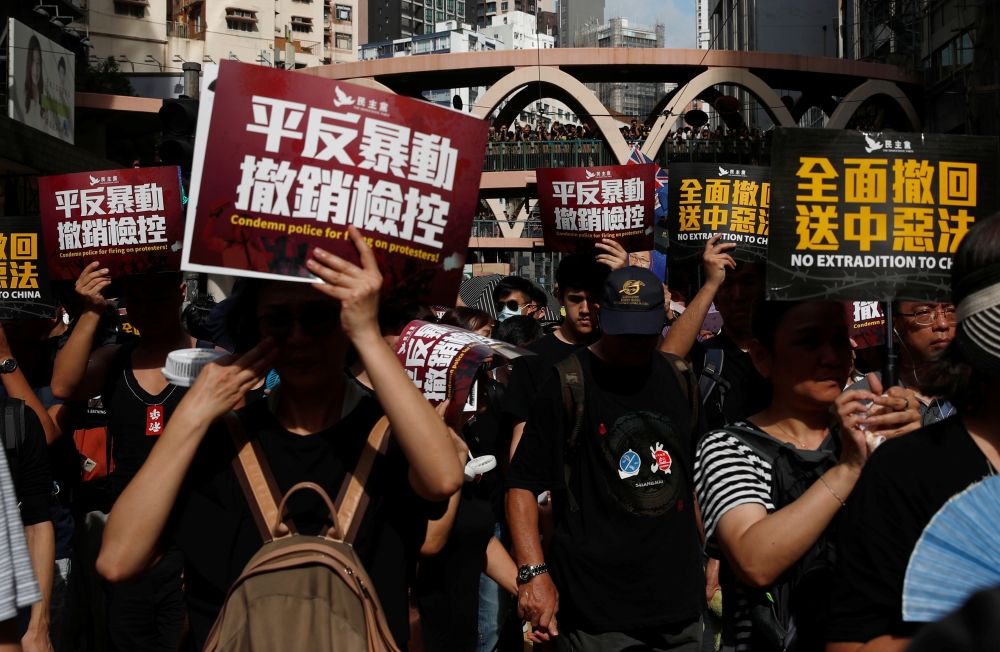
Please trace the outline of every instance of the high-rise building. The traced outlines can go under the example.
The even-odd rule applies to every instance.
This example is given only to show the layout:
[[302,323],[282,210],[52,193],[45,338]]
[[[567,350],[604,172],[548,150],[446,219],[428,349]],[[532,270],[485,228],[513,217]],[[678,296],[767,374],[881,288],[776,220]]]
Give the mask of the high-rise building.
[[480,32],[502,43],[502,49],[545,49],[554,47],[554,37],[540,32],[537,28],[537,21],[534,15],[519,11],[515,11],[507,14],[494,16],[491,25],[479,28]]
[[709,23],[711,49],[718,49],[835,57],[839,56],[840,0],[731,0],[716,0],[712,5]]
[[709,23],[710,11],[710,0],[696,0],[696,36],[695,43],[697,49],[709,49],[711,34]]
[[[626,18],[613,18],[606,24],[586,27],[576,32],[574,42],[577,47],[622,48],[664,48],[665,27],[662,23],[652,27],[631,26]],[[612,111],[641,120],[646,118],[666,92],[666,85],[659,83],[635,82],[611,82],[590,85],[603,105]]]
[[537,0],[471,0],[475,7],[475,15],[469,17],[475,19],[468,22],[473,25],[484,27],[492,25],[494,17],[506,15],[511,12],[524,12],[534,15],[538,9]]
[[923,31],[919,50],[925,83],[924,102],[924,130],[928,132],[979,135],[1000,135],[1000,121],[997,116],[1000,109],[1000,42],[997,29],[1000,13],[996,0],[945,0],[936,4],[922,17]]
[[[467,23],[467,0],[362,0],[367,6],[367,38],[359,44],[381,43],[413,36],[434,34],[438,23],[450,21],[459,25]],[[468,0],[468,4],[474,4],[476,0]]]
[[576,42],[577,32],[586,28],[598,27],[603,23],[604,17],[605,0],[559,0],[558,6],[559,20],[559,47],[584,47]]
[[[770,52],[787,54],[838,57],[841,52],[840,28],[842,24],[840,0],[735,0],[710,0],[711,12],[708,17],[709,32],[708,49]],[[771,120],[749,93],[739,88],[723,88],[722,92],[736,97],[740,102],[742,117],[746,124],[764,129],[771,127]],[[825,115],[815,107],[802,117],[801,126],[822,126],[825,122]],[[714,125],[716,118],[714,112],[708,112]]]
[[254,64],[295,68],[355,60],[357,38],[357,0],[232,0],[222,3],[200,0],[90,0],[84,4],[84,16],[69,26],[88,34],[93,47],[90,51],[90,61],[114,58],[126,75],[132,76],[137,91],[154,96],[176,95],[171,77],[180,77],[183,62],[217,63],[223,60],[235,60]]

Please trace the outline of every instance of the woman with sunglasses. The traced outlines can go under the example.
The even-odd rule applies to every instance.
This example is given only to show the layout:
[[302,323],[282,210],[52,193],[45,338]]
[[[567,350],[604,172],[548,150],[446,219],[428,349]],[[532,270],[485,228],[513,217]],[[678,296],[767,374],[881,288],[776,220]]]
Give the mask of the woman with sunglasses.
[[[318,248],[306,267],[323,281],[315,284],[269,281],[252,281],[236,300],[227,320],[237,349],[248,353],[229,356],[205,368],[176,411],[144,465],[117,502],[109,518],[97,570],[111,582],[129,581],[154,565],[167,542],[176,542],[185,557],[185,591],[192,637],[200,650],[230,586],[263,543],[232,467],[235,451],[228,429],[219,421],[272,366],[280,374],[282,390],[237,412],[250,439],[257,439],[282,494],[299,482],[312,481],[335,497],[346,474],[354,468],[371,428],[385,412],[393,427],[388,452],[377,460],[366,486],[370,499],[353,545],[373,581],[394,639],[403,648],[409,632],[406,585],[409,565],[424,539],[428,519],[441,516],[448,498],[463,486],[463,467],[446,426],[412,383],[378,330],[377,313],[382,280],[373,253],[353,226],[349,234],[360,254],[360,267]],[[319,495],[303,492],[289,500],[289,511],[300,533],[317,534],[326,522],[327,512]],[[343,372],[345,351],[353,343],[369,373],[378,400],[363,395]]]

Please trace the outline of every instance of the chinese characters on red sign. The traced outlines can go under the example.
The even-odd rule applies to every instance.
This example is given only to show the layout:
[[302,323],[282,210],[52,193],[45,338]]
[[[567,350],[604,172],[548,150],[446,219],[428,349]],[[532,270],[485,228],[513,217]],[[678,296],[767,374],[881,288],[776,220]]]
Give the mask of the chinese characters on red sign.
[[39,181],[44,231],[47,244],[52,280],[76,280],[85,265],[94,260],[109,268],[112,276],[179,270],[183,220],[178,169],[174,167],[128,169],[43,177]]
[[862,349],[885,344],[885,318],[881,303],[876,301],[843,302],[845,318],[849,328],[849,334],[858,349]]
[[768,272],[769,297],[773,299],[901,300],[938,301],[950,295],[951,258],[973,223],[996,212],[997,138],[927,134],[887,135],[856,132],[817,133],[824,130],[779,129],[776,133],[772,169],[772,230]]
[[454,425],[465,404],[481,364],[489,355],[496,355],[508,359],[531,354],[523,349],[452,326],[429,323],[417,320],[407,325],[397,342],[397,356],[417,388],[421,390],[425,398],[435,406],[447,399],[452,399],[445,419],[447,423]]
[[347,225],[358,226],[374,249],[389,291],[408,298],[453,305],[460,281],[478,192],[487,132],[486,122],[423,102],[341,82],[225,61],[221,67],[208,113],[203,99],[191,197],[196,212],[188,225],[184,269],[276,278],[312,278],[304,266],[314,247],[321,247],[355,262],[358,256],[347,237]]
[[544,168],[536,170],[537,184],[544,242],[548,251],[565,252],[592,251],[596,242],[603,238],[615,239],[628,251],[650,250],[653,245],[654,204],[655,196],[654,180],[656,168],[654,164],[581,168]]
[[669,202],[669,230],[671,238],[671,257],[673,262],[691,259],[700,261],[706,241],[717,234],[722,234],[722,242],[736,242],[737,248],[729,252],[737,260],[762,263],[766,260],[769,231],[770,195],[770,169],[766,167],[691,163],[679,163],[671,166],[672,181]]

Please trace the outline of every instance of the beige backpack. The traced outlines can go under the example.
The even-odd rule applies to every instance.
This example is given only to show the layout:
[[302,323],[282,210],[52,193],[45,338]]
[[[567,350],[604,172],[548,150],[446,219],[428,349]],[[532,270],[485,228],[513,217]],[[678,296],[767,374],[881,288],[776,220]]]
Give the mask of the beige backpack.
[[[225,418],[238,453],[232,464],[265,542],[230,589],[204,648],[205,652],[297,652],[398,652],[371,581],[351,545],[369,500],[364,485],[377,455],[384,452],[388,442],[388,421],[384,416],[372,430],[355,471],[346,477],[338,496],[339,510],[321,487],[313,483],[298,483],[277,503],[278,489],[257,439],[249,441],[238,415],[231,411]],[[328,506],[333,526],[319,536],[298,535],[291,519],[285,513],[286,502],[293,493],[307,489],[318,492]]]

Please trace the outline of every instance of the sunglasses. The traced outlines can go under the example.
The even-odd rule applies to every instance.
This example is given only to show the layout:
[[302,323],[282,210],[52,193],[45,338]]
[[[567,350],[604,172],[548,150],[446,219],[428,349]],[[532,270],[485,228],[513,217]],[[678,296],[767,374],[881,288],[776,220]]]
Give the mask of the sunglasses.
[[533,307],[538,308],[537,304],[530,303],[520,304],[515,300],[510,300],[505,302],[497,301],[496,304],[497,311],[501,310],[505,307],[511,311],[519,311],[526,307]]
[[263,337],[271,337],[278,341],[283,341],[289,337],[295,322],[300,323],[304,331],[311,336],[320,337],[331,334],[336,328],[339,322],[340,311],[333,309],[325,310],[312,310],[299,317],[293,317],[282,314],[276,314],[259,316],[257,320],[259,333]]

